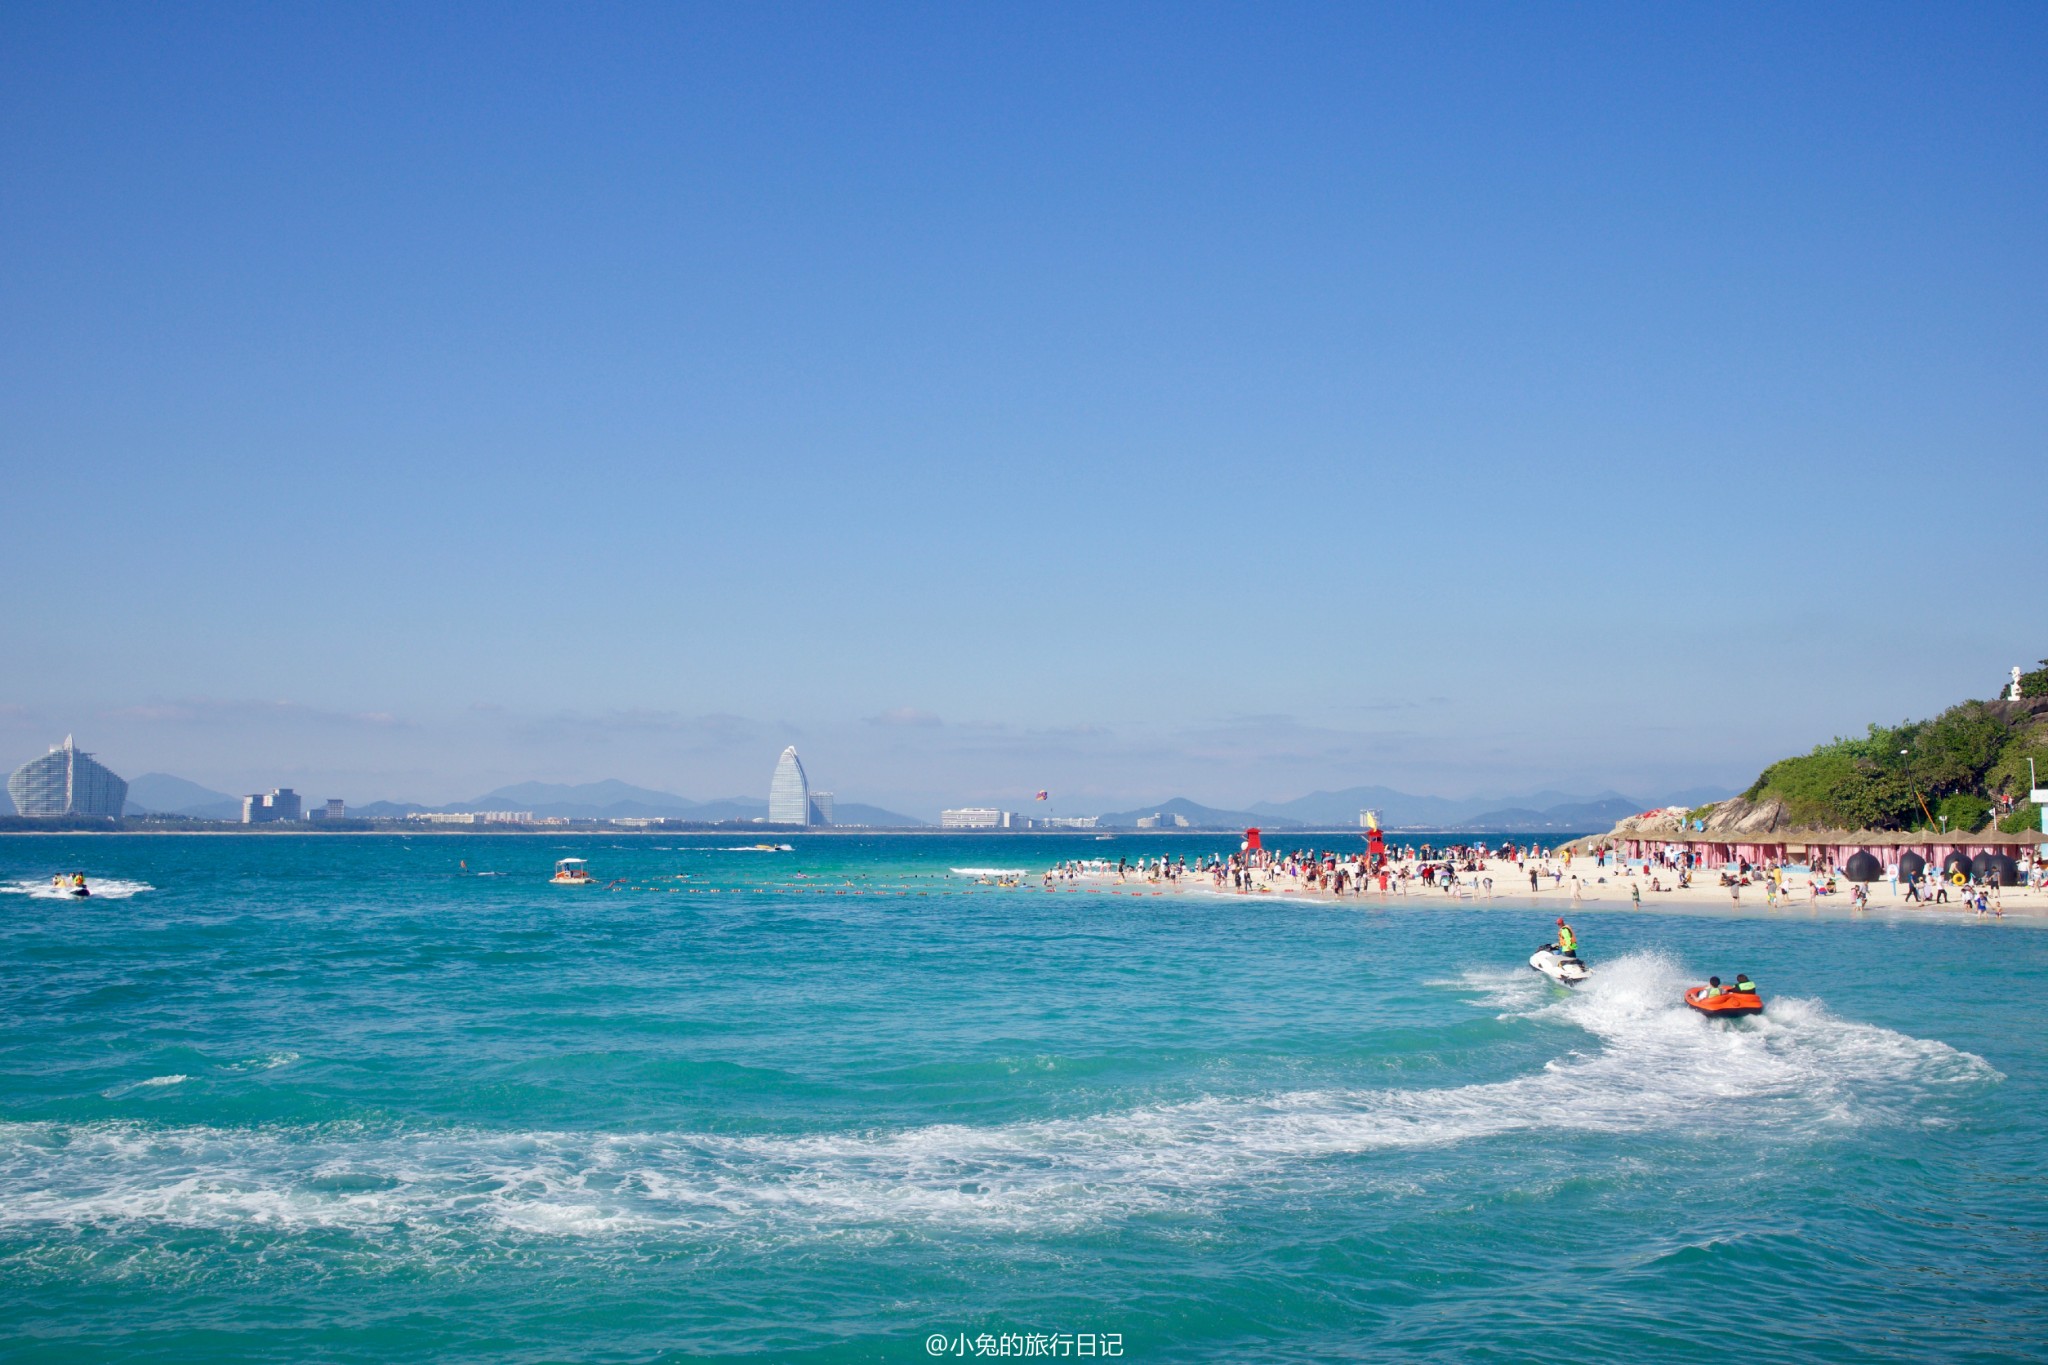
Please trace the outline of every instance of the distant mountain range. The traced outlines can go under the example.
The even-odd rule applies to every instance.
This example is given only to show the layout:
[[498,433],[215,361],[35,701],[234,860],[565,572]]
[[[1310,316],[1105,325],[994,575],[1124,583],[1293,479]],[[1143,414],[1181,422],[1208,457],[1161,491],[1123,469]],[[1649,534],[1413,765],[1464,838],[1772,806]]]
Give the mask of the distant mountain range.
[[1646,801],[1610,791],[1589,798],[1547,790],[1519,798],[1469,798],[1464,800],[1413,795],[1382,787],[1359,787],[1337,792],[1319,792],[1288,802],[1259,802],[1242,811],[1219,810],[1180,797],[1098,817],[1104,828],[1136,828],[1140,819],[1158,818],[1159,828],[1240,829],[1251,826],[1273,829],[1357,827],[1361,809],[1377,809],[1384,828],[1395,829],[1488,832],[1594,831],[1609,828],[1620,819],[1654,807],[1681,804],[1691,807],[1728,796],[1723,789],[1696,789]]
[[1097,823],[1103,828],[1138,829],[1140,820],[1158,819],[1157,828],[1242,829],[1251,826],[1263,826],[1273,828],[1300,828],[1301,821],[1243,811],[1221,810],[1204,806],[1184,798],[1174,798],[1154,805],[1100,815]]
[[696,801],[663,791],[638,787],[616,779],[582,784],[527,782],[499,788],[469,801],[453,803],[440,809],[448,811],[513,810],[530,811],[538,816],[575,819],[676,818],[707,822],[764,818],[768,809],[764,799],[734,798]]
[[[1485,832],[1591,831],[1608,828],[1623,817],[1663,805],[1699,806],[1731,795],[1723,788],[1696,788],[1646,800],[1608,791],[1587,797],[1547,789],[1521,797],[1457,799],[1415,795],[1376,785],[1320,792],[1285,802],[1258,802],[1243,810],[1211,808],[1182,797],[1099,816],[1103,828],[1136,829],[1140,820],[1158,818],[1159,828],[1240,829],[1255,825],[1270,829],[1357,827],[1360,809],[1377,809],[1385,828]],[[519,810],[543,817],[576,819],[667,818],[707,823],[762,819],[768,811],[764,799],[737,797],[700,801],[615,780],[578,784],[527,782],[502,787],[470,800],[434,807],[408,802],[379,801],[350,807],[351,817],[397,819],[414,813]],[[156,813],[231,820],[240,818],[241,799],[165,773],[149,773],[130,781],[128,814]],[[846,801],[834,809],[835,825],[911,829],[929,823],[872,805]]]
[[[765,800],[744,798],[698,801],[613,780],[574,785],[530,782],[503,787],[471,800],[434,807],[411,802],[376,801],[349,807],[351,817],[395,820],[411,814],[517,810],[543,817],[603,820],[627,818],[674,818],[706,823],[763,818],[768,813]],[[240,819],[242,800],[168,774],[152,773],[131,780],[126,813],[136,815],[153,813],[228,820]],[[835,807],[834,824],[855,826],[914,827],[924,822],[870,805],[848,802]]]
[[215,791],[176,776],[162,773],[147,773],[130,781],[125,813],[130,815],[149,814],[171,814],[203,819],[239,820],[241,815],[241,798]]

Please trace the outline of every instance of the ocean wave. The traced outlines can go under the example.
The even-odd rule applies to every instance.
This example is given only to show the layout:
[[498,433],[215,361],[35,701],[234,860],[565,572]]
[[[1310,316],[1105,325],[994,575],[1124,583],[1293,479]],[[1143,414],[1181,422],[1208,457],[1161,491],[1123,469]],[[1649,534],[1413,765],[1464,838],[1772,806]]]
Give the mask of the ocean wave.
[[113,1087],[102,1092],[102,1097],[112,1099],[136,1090],[165,1087],[182,1084],[190,1079],[189,1075],[180,1073],[152,1077]]
[[1027,869],[1011,868],[981,868],[977,867],[961,868],[949,868],[952,875],[970,877],[1009,877],[1020,878],[1030,875]]
[[1939,1098],[2003,1079],[1985,1060],[1944,1044],[1834,1017],[1820,1002],[1773,999],[1770,1014],[1737,1027],[1698,1018],[1675,1003],[1686,978],[1668,961],[1644,957],[1605,964],[1596,980],[1563,1001],[1523,998],[1520,1011],[1578,1025],[1584,1039],[1534,1071],[1498,1082],[1441,1088],[1314,1089],[1259,1096],[1212,1096],[1084,1116],[987,1126],[938,1124],[898,1131],[751,1136],[682,1132],[411,1130],[342,1125],[278,1128],[153,1127],[131,1122],[0,1124],[0,1228],[142,1224],[198,1227],[339,1228],[371,1237],[597,1237],[645,1232],[746,1240],[862,1234],[933,1224],[1028,1230],[1095,1224],[1162,1210],[1183,1211],[1247,1186],[1311,1176],[1317,1164],[1388,1150],[1440,1148],[1530,1134],[1686,1132],[1800,1142],[1827,1130],[1926,1121]]
[[91,897],[75,897],[68,891],[55,886],[47,879],[24,879],[0,884],[0,894],[16,894],[38,899],[65,900],[125,899],[142,892],[154,891],[155,887],[145,882],[111,878],[97,879],[87,876]]

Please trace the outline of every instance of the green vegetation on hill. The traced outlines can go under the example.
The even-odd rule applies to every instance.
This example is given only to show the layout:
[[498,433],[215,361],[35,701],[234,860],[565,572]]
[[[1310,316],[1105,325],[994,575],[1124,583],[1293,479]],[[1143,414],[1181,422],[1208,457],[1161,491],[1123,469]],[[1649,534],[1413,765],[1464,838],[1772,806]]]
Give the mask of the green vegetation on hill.
[[2027,798],[2030,756],[2046,781],[2048,778],[2048,659],[2041,669],[2022,677],[2022,701],[1964,702],[1931,719],[1887,727],[1873,724],[1864,738],[1837,738],[1800,757],[1781,760],[1767,768],[1743,796],[1750,801],[1781,800],[1795,824],[1823,828],[1900,830],[1938,827],[1941,816],[1950,830],[1980,831],[2007,796],[2018,804],[1998,822],[2008,833],[2039,827],[2039,816]]

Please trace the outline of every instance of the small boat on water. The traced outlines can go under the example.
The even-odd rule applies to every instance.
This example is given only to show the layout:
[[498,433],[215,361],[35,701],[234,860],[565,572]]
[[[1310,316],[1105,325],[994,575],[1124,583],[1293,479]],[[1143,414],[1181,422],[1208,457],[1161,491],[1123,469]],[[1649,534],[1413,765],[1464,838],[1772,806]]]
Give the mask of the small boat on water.
[[1758,993],[1727,990],[1718,995],[1709,996],[1710,987],[1702,986],[1686,991],[1685,1003],[1696,1011],[1710,1017],[1724,1017],[1731,1018],[1758,1015],[1763,1012],[1763,1004]]
[[557,861],[551,883],[559,885],[590,885],[594,884],[589,874],[585,860],[578,858],[565,858]]

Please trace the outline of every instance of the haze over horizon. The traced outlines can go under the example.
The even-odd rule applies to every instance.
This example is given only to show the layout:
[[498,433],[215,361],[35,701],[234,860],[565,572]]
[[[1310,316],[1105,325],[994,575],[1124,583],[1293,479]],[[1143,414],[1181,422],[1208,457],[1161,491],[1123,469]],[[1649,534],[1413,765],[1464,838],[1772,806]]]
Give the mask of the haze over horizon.
[[1776,757],[1993,690],[2048,649],[2048,611],[2002,590],[2003,486],[2040,459],[2048,250],[2042,165],[2044,11],[2020,5],[1371,10],[1289,7],[604,9],[14,6],[0,17],[0,452],[12,514],[0,622],[0,766],[30,759],[68,732],[127,776],[161,770],[217,788],[449,803],[514,782],[619,780],[701,799],[760,793],[784,743],[839,797],[915,813],[1052,791],[1062,812],[1181,797],[1225,808],[1372,783],[1433,796],[1740,788]]

